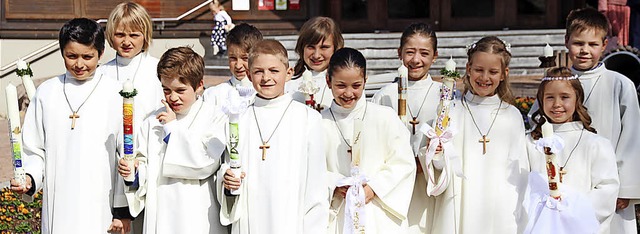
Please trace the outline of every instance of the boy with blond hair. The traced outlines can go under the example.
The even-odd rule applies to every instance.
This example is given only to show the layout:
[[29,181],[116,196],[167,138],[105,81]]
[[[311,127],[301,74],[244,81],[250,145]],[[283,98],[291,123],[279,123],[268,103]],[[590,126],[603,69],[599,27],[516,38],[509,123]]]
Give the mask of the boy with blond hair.
[[[142,125],[137,138],[136,158],[138,183],[128,187],[126,193],[131,213],[135,215],[145,208],[144,225],[144,233],[154,234],[159,233],[191,233],[226,234],[228,231],[226,227],[221,226],[218,218],[219,208],[211,188],[215,173],[219,168],[221,156],[225,149],[227,118],[225,114],[212,106],[206,105],[198,95],[203,90],[204,59],[187,46],[169,49],[159,60],[157,71],[164,94],[163,107],[155,111]],[[119,163],[119,172],[124,178],[132,172],[125,160],[121,159]]]
[[250,80],[246,78],[249,70],[248,64],[249,52],[252,46],[263,38],[262,33],[253,25],[242,23],[234,27],[229,33],[226,39],[226,43],[228,51],[228,61],[229,69],[232,75],[230,79],[226,82],[221,83],[215,86],[207,88],[204,93],[205,101],[217,105],[224,103],[227,98],[229,90],[237,89],[243,94],[252,95],[256,93]]
[[[237,179],[225,163],[218,174],[217,192],[221,203],[221,220],[223,225],[232,224],[232,233],[326,233],[328,218],[328,193],[326,179],[326,162],[324,154],[323,134],[321,126],[321,116],[314,110],[294,101],[289,94],[284,93],[284,83],[291,79],[294,70],[288,65],[287,50],[276,40],[263,40],[254,45],[248,57],[249,69],[248,76],[257,92],[256,100],[240,118],[238,147],[243,173]],[[234,197],[224,195],[224,189],[240,190],[240,195]]]
[[[565,44],[569,51],[569,56],[573,64],[572,72],[578,75],[585,91],[585,104],[592,119],[592,126],[597,130],[598,134],[610,140],[616,152],[620,185],[616,210],[611,225],[611,233],[637,233],[634,205],[640,197],[640,172],[637,168],[640,164],[640,158],[637,154],[640,150],[640,126],[637,122],[640,117],[640,110],[633,82],[622,74],[609,70],[599,61],[608,43],[606,36],[610,26],[605,15],[592,8],[587,8],[572,11],[567,18]],[[570,176],[570,171],[566,173]]]

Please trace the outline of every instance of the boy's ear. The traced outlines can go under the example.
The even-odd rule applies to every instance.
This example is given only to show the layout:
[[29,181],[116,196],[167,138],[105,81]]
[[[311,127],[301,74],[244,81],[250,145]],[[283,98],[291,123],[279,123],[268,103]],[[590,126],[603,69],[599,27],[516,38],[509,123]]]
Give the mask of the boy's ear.
[[205,80],[201,79],[196,88],[195,92],[200,94],[201,93],[204,91],[204,81]]
[[607,38],[604,38],[603,44],[601,52],[604,53],[605,49],[606,50],[608,43],[609,42]]
[[287,70],[285,82],[287,82],[291,80],[294,73],[294,71],[292,67],[289,67]]

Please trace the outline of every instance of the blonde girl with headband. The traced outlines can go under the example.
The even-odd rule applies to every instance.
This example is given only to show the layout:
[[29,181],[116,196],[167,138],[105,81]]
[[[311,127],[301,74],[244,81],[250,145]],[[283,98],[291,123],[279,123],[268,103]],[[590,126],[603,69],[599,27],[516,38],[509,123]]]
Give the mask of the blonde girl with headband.
[[[527,138],[527,149],[532,173],[541,173],[543,178],[547,178],[546,160],[545,155],[535,148],[542,137],[542,125],[550,123],[553,127],[553,133],[564,141],[564,147],[555,153],[560,175],[560,192],[569,189],[588,197],[589,205],[593,207],[593,213],[587,215],[599,223],[598,233],[610,233],[610,225],[615,209],[619,183],[615,154],[610,142],[605,138],[596,134],[596,130],[591,125],[592,121],[583,103],[585,96],[581,83],[568,67],[559,67],[550,69],[542,80],[536,96],[538,104],[542,107],[533,114],[532,120],[536,126]],[[571,223],[565,222],[562,227],[556,227],[558,232],[563,229],[577,233],[587,218],[583,218],[581,222]],[[576,208],[575,204],[569,204]],[[533,222],[530,226],[534,227]]]
[[317,111],[330,107],[333,97],[327,85],[326,78],[326,71],[333,53],[344,46],[344,40],[340,29],[336,22],[332,19],[327,17],[316,17],[309,20],[301,27],[295,50],[299,57],[294,68],[294,75],[291,81],[287,82],[285,90],[292,93],[293,99],[305,104],[305,98],[304,94],[300,92],[300,86],[302,82],[303,73],[306,71],[310,72],[313,80],[317,88],[317,92],[314,96],[314,100],[320,106],[316,106]]
[[[512,105],[513,99],[508,81],[509,76],[509,63],[511,56],[508,45],[494,35],[481,39],[469,47],[463,95],[451,112],[451,128],[456,131],[453,140],[454,156],[442,168],[447,167],[448,175],[447,184],[439,185],[448,187],[442,194],[436,197],[433,226],[430,233],[484,233],[505,234],[520,233],[524,228],[526,218],[522,213],[522,197],[526,184],[529,165],[526,158],[525,133],[523,121],[519,111]],[[455,174],[463,173],[463,179]]]

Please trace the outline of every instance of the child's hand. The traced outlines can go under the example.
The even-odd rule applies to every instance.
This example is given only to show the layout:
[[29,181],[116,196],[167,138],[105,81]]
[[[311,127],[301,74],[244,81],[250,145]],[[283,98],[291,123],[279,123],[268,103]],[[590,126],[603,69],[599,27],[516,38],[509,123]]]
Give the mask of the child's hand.
[[437,147],[435,153],[435,154],[439,154],[443,153],[443,150],[441,142]]
[[368,204],[376,195],[375,193],[368,184],[366,184],[364,185],[365,197],[365,204]]
[[27,193],[31,188],[32,186],[31,176],[26,176],[26,182],[24,186],[18,184],[18,182],[13,179],[10,180],[10,189],[15,192],[21,194]]
[[245,173],[243,171],[241,174],[240,178],[236,178],[231,169],[227,169],[223,178],[223,184],[226,189],[231,190],[235,190],[239,189],[241,184],[241,180],[245,177]]
[[131,220],[129,219],[121,219],[123,220],[118,219],[114,219],[113,218],[112,223],[107,231],[107,232],[114,233],[118,233],[123,234],[128,233],[130,232],[130,228]]
[[170,108],[169,104],[164,100],[162,100],[162,102],[165,107],[165,111],[160,113],[156,118],[163,124],[166,124],[176,119],[176,115],[174,111]]
[[[127,161],[123,158],[121,158],[118,162],[118,170],[119,174],[123,177],[127,177],[130,175],[131,171],[131,170],[128,166],[128,165]],[[134,167],[137,169],[139,162],[137,159],[134,159]]]
[[349,187],[350,186],[344,186],[340,187],[336,187],[336,189],[334,191],[334,196],[338,196],[342,198],[344,198],[346,197],[346,193]]
[[630,200],[629,199],[619,198],[618,197],[616,204],[616,210],[622,210],[626,209],[629,205]]

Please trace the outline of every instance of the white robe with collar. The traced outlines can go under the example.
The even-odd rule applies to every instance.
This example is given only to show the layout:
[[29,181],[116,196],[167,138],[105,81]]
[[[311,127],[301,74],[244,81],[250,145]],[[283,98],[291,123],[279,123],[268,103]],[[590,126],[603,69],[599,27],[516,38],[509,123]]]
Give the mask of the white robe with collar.
[[[197,100],[186,115],[177,115],[178,119],[163,125],[156,119],[156,115],[162,112],[164,108],[157,110],[155,114],[146,119],[137,138],[138,146],[135,157],[141,162],[138,168],[139,187],[128,187],[126,194],[130,205],[131,213],[136,214],[145,208],[144,233],[197,233],[204,234],[227,233],[227,228],[222,226],[219,221],[219,205],[216,200],[213,188],[215,173],[219,168],[221,157],[226,146],[228,121],[226,115],[203,102],[202,100]],[[168,133],[170,133],[167,144],[163,141]]]
[[[523,212],[522,204],[526,187],[529,168],[526,149],[524,126],[520,112],[513,106],[500,100],[497,95],[489,97],[479,97],[468,92],[464,97],[466,101],[462,102],[456,101],[450,115],[451,119],[451,127],[457,130],[453,143],[457,154],[461,155],[462,161],[462,170],[466,179],[461,178],[452,173],[447,174],[450,178],[445,192],[436,197],[436,201],[432,233],[484,233],[509,234],[522,232],[526,226],[527,216]],[[499,112],[494,124],[487,136],[490,140],[487,144],[487,152],[483,156],[483,144],[478,141],[482,138],[471,117],[470,110],[482,134],[487,134],[489,128],[500,105]],[[451,172],[451,163],[447,166]],[[466,104],[468,104],[470,111],[467,110]]]
[[157,67],[159,60],[145,52],[141,52],[133,58],[129,59],[116,55],[116,58],[99,67],[105,74],[112,79],[119,81],[122,86],[127,79],[132,79],[134,87],[137,91],[137,94],[134,98],[134,132],[139,129],[146,118],[151,115],[159,108],[163,107],[161,101],[164,97],[161,83],[157,75]]
[[[332,195],[339,179],[351,176],[351,158],[347,151],[349,147],[345,144],[345,139],[351,144],[353,137],[353,120],[364,116],[363,129],[361,133],[361,151],[360,173],[369,178],[368,184],[376,194],[375,198],[365,206],[366,214],[366,233],[407,233],[407,215],[415,178],[415,161],[408,141],[409,133],[403,126],[392,109],[368,102],[361,98],[353,109],[346,109],[339,106],[334,102],[329,110],[322,111],[326,143],[327,166],[329,173],[329,186],[331,198],[331,208],[336,216],[335,225],[335,233],[342,233],[344,221],[344,198]],[[341,130],[336,127],[336,123],[330,113],[332,112]]]
[[[317,233],[326,233],[328,218],[328,192],[326,180],[326,162],[324,152],[324,141],[320,115],[314,110],[292,100],[290,95],[286,94],[275,99],[267,100],[257,96],[254,103],[241,117],[239,123],[239,137],[238,148],[243,170],[246,174],[241,186],[241,194],[235,197],[225,196],[222,180],[218,180],[217,191],[221,206],[220,219],[223,225],[232,224],[232,233],[276,233],[280,234]],[[263,144],[262,139],[269,142],[265,160],[262,160],[262,151],[259,147]],[[224,164],[219,171],[218,178],[222,178],[228,165]],[[280,126],[276,127],[281,120]]]
[[[558,166],[564,166],[564,170],[568,173],[563,176],[563,180],[560,186],[568,186],[573,190],[587,195],[596,213],[594,214],[600,223],[599,234],[606,234],[610,233],[610,224],[614,213],[619,183],[616,163],[614,157],[615,153],[609,141],[603,137],[583,129],[582,123],[578,121],[574,122],[559,124],[553,124],[554,134],[562,138],[565,144],[561,153],[556,154]],[[527,148],[531,171],[546,175],[546,162],[545,155],[536,149],[536,141],[529,135],[527,138]]]
[[[431,75],[428,74],[426,78],[418,81],[409,81],[407,93],[407,114],[408,120],[412,120],[410,115],[417,116],[420,123],[416,127],[416,133],[411,135],[410,140],[414,156],[418,157],[419,150],[426,146],[426,136],[419,131],[422,124],[427,124],[432,127],[437,114],[437,108],[440,98],[440,89],[441,83],[433,81]],[[434,206],[434,198],[427,196],[426,189],[428,179],[426,174],[421,171],[416,173],[416,180],[408,215],[409,227],[410,233],[430,233],[428,228],[432,226],[432,218]],[[380,105],[392,107],[397,113],[398,99],[398,83],[392,83],[384,87],[375,93],[371,101]],[[412,134],[413,125],[407,124],[408,129]],[[425,165],[424,157],[419,157],[420,162]]]
[[[112,208],[127,203],[121,188],[117,190],[117,183],[122,183],[122,178],[116,173],[117,157],[117,147],[122,127],[122,99],[118,93],[121,88],[119,84],[97,70],[93,78],[85,81],[78,81],[68,73],[48,80],[39,86],[25,116],[22,135],[23,139],[23,163],[25,171],[33,176],[35,189],[44,189],[42,212],[42,233],[105,233],[112,221]],[[76,118],[75,129],[71,129],[70,109],[69,103],[81,118]],[[63,87],[67,91],[68,103],[63,92]],[[62,86],[66,77],[66,85]]]

